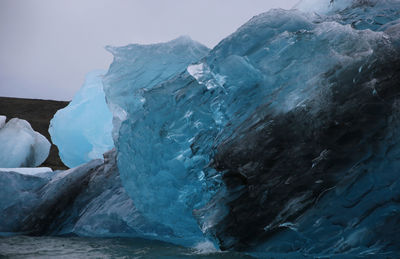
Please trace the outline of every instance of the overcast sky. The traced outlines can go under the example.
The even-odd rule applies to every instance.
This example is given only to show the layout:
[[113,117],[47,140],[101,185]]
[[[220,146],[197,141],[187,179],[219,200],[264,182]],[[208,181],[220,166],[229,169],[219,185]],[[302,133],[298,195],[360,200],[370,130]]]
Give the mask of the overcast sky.
[[62,100],[70,100],[82,84],[86,73],[95,69],[107,69],[113,57],[103,48],[107,45],[121,46],[131,43],[150,43],[167,41],[182,35],[187,35],[211,48],[253,16],[273,8],[290,9],[299,0],[0,0],[0,96],[7,96]]

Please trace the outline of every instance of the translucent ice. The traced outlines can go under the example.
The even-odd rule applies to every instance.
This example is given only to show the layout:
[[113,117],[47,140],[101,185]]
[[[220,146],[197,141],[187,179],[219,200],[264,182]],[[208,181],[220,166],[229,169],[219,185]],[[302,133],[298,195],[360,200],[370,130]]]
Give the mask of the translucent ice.
[[[53,134],[59,134],[62,158],[76,151],[85,158],[74,163],[79,164],[101,153],[83,132],[88,129],[96,141],[107,134],[107,141],[111,139],[110,127],[104,135],[104,125],[110,125],[111,115],[107,116],[102,89],[103,83],[108,105],[113,114],[113,138],[118,154],[117,161],[124,187],[132,202],[119,192],[124,190],[105,177],[107,164],[98,172],[100,162],[55,175],[43,194],[46,201],[64,200],[56,191],[74,194],[74,204],[83,214],[77,213],[63,222],[61,233],[74,233],[94,235],[111,235],[124,232],[124,228],[137,234],[150,233],[158,239],[192,246],[209,238],[222,249],[241,249],[257,253],[278,252],[313,255],[340,253],[357,255],[400,251],[396,241],[399,237],[399,183],[397,174],[400,145],[399,127],[400,35],[399,30],[400,2],[392,0],[379,1],[347,0],[322,1],[304,0],[293,10],[273,10],[254,17],[210,51],[202,45],[184,37],[166,43],[107,48],[115,57],[102,83],[98,74],[86,81],[96,94],[81,92],[71,104],[71,110],[56,123],[56,116],[52,123]],[[71,179],[75,183],[90,181],[88,192],[81,195],[82,184],[68,184]],[[92,129],[88,123],[94,118],[101,123]],[[89,113],[101,106],[104,111],[101,115]],[[32,220],[31,226],[37,226],[39,217]],[[97,101],[86,100],[93,95]],[[44,212],[52,208],[46,205]]]
[[27,121],[16,118],[12,119],[5,124],[5,116],[0,116],[0,167],[6,168],[17,167],[36,167],[45,161],[48,156],[50,148],[50,143],[43,135],[33,130],[31,126]]
[[[332,1],[334,9],[321,15],[306,13],[307,9],[273,10],[253,18],[221,42],[202,59],[202,55],[189,56],[193,51],[193,44],[185,39],[162,44],[144,46],[136,45],[111,49],[115,57],[104,81],[107,97],[116,118],[114,137],[118,154],[118,165],[124,185],[139,211],[148,218],[170,227],[175,235],[182,237],[182,244],[192,244],[200,240],[203,233],[212,237],[224,249],[240,249],[261,241],[285,228],[296,229],[296,225],[289,221],[300,216],[348,170],[348,161],[337,161],[329,156],[344,154],[356,166],[358,156],[353,154],[375,152],[378,147],[361,145],[373,140],[358,140],[359,130],[365,130],[365,121],[372,121],[369,131],[378,134],[373,115],[390,108],[397,93],[395,85],[398,65],[393,58],[398,56],[398,37],[393,26],[398,22],[400,5],[398,1],[385,1],[379,3],[368,1]],[[344,167],[329,175],[319,167],[324,164],[328,168]],[[343,149],[339,149],[346,144],[365,149]],[[380,94],[385,95],[385,108],[381,108]],[[338,135],[334,138],[323,135],[329,130]],[[178,58],[191,57],[182,63]],[[387,119],[390,112],[380,118]]]
[[208,53],[209,49],[201,44],[192,40],[187,36],[182,36],[169,42],[149,45],[132,44],[124,47],[115,47],[107,46],[107,50],[111,52],[114,56],[114,60],[104,80],[104,88],[107,98],[107,102],[114,115],[114,132],[118,135],[119,126],[122,121],[126,119],[127,112],[133,115],[136,110],[141,109],[145,101],[142,96],[144,92],[148,91],[157,86],[161,83],[174,77],[177,73],[182,71],[191,63],[197,61]]
[[106,103],[103,90],[102,77],[105,71],[93,71],[86,76],[85,82],[81,88],[74,97],[70,104],[56,113],[51,121],[49,130],[53,143],[58,146],[60,157],[65,164],[71,168],[97,158],[102,158],[102,154],[113,148],[113,141],[111,136],[112,128],[112,115]]

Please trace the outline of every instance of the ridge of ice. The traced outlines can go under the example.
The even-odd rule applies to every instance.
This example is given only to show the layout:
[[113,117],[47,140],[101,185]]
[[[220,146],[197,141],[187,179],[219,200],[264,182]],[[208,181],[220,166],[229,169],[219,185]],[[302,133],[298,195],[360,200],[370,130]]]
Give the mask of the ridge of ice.
[[349,7],[356,2],[358,1],[355,0],[302,0],[292,8],[297,9],[298,9],[305,12],[315,12],[321,14],[333,13],[339,10],[342,10],[348,7]]

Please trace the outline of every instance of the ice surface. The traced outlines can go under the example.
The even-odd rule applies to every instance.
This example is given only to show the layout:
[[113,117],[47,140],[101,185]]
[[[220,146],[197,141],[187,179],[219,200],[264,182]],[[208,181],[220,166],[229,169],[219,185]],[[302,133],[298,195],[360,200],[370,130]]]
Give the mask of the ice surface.
[[[393,84],[397,77],[398,36],[395,32],[400,6],[398,1],[385,1],[378,3],[367,1],[333,1],[332,8],[317,14],[307,13],[306,5],[317,1],[304,1],[298,10],[273,10],[255,17],[221,42],[204,57],[197,55],[175,66],[177,56],[185,58],[185,49],[193,50],[191,43],[181,39],[168,43],[144,46],[136,45],[110,49],[115,58],[104,80],[107,98],[116,119],[114,137],[118,154],[118,165],[124,185],[139,211],[147,218],[171,228],[184,245],[197,243],[202,237],[200,229],[223,249],[244,249],[264,241],[271,235],[276,235],[278,243],[271,242],[271,249],[280,249],[290,252],[296,251],[296,247],[285,248],[278,234],[283,229],[295,230],[299,227],[293,221],[297,219],[334,186],[361,158],[379,149],[371,143],[382,137],[370,138],[367,133],[357,142],[358,133],[366,130],[373,135],[381,132],[378,127],[390,116],[396,89]],[[327,244],[331,241],[319,241],[316,234],[308,236],[313,242],[304,244],[305,249],[314,247],[318,253],[324,249],[310,243]],[[349,245],[353,246],[360,230],[356,227],[349,229]],[[388,245],[392,239],[379,239]],[[156,238],[165,240],[166,236],[160,235]],[[344,252],[332,248],[331,252]],[[339,242],[339,234],[333,240]],[[326,135],[331,129],[333,136]],[[352,189],[350,182],[345,188]],[[172,67],[165,73],[165,67]],[[387,99],[381,103],[381,96]]]
[[188,36],[182,36],[169,42],[149,45],[132,44],[124,47],[115,47],[107,46],[106,49],[114,55],[114,60],[104,80],[104,88],[107,98],[107,102],[114,115],[114,122],[113,120],[115,134],[118,136],[118,132],[121,122],[126,119],[126,113],[134,114],[135,111],[141,109],[145,101],[142,96],[144,92],[156,87],[161,83],[170,79],[183,70],[191,63],[197,61],[208,53],[209,49],[203,45],[190,39]]
[[[211,226],[211,233],[219,237],[220,245],[227,249],[237,249],[265,238],[266,244],[262,251],[301,251],[305,253],[321,252],[332,253],[362,253],[367,251],[368,242],[375,244],[374,252],[385,250],[379,243],[392,244],[398,235],[373,236],[372,240],[361,239],[362,233],[382,232],[396,219],[383,216],[400,207],[398,202],[392,203],[388,201],[399,194],[393,190],[380,194],[376,188],[355,183],[372,178],[371,174],[361,181],[365,172],[377,173],[373,179],[381,184],[396,185],[398,181],[394,179],[396,162],[389,162],[384,150],[389,147],[397,150],[397,138],[392,135],[392,112],[397,113],[397,86],[399,63],[398,33],[399,1],[383,1],[373,5],[371,1],[354,1],[357,5],[325,17],[300,12],[275,10],[255,17],[211,51],[212,58],[207,57],[215,73],[225,77],[225,88],[228,92],[235,82],[229,84],[231,76],[221,72],[221,66],[232,54],[241,55],[262,74],[262,79],[249,89],[259,88],[249,104],[244,106],[230,104],[225,115],[229,121],[218,137],[222,137],[222,141],[215,143],[216,149],[211,165],[221,173],[230,194],[215,198],[200,214],[206,225],[215,218],[209,208],[218,206],[218,202],[228,204],[226,216]],[[251,91],[245,91],[232,98],[239,105]],[[307,213],[301,213],[311,208],[318,210],[310,221]],[[392,140],[375,139],[382,131]],[[239,78],[246,78],[241,69],[236,72]],[[350,200],[355,203],[343,204],[343,200]],[[237,109],[235,113],[230,112],[230,107]],[[349,240],[343,239],[344,232]],[[399,230],[397,226],[391,233]],[[380,211],[379,206],[386,207]]]
[[90,72],[86,77],[85,82],[81,88],[74,97],[70,104],[56,113],[51,121],[49,132],[53,142],[58,147],[61,160],[68,166],[72,168],[97,158],[102,158],[102,154],[113,148],[113,141],[111,136],[112,128],[112,115],[106,103],[103,89],[102,78],[106,71],[98,71]]
[[0,172],[15,172],[20,174],[29,175],[39,175],[53,172],[54,171],[50,168],[46,167],[28,168],[21,167],[17,168],[0,168]]
[[36,167],[45,161],[48,156],[50,148],[50,142],[43,136],[39,133],[33,130],[31,126],[27,121],[16,118],[14,118],[9,121],[4,125],[5,118],[3,115],[0,120],[0,124],[3,124],[4,126],[0,128],[0,167],[10,168],[21,167]]
[[[90,172],[90,170],[101,164],[101,160],[96,160],[84,166],[66,171],[53,173],[47,177],[33,173],[37,170],[32,167],[32,171],[27,170],[21,174],[20,172],[13,172],[14,170],[0,172],[0,195],[2,198],[0,201],[0,232],[18,232],[43,234],[51,230],[52,220],[56,220],[53,216],[59,212],[68,211],[68,202],[72,200],[77,194],[77,190],[80,190],[85,178]],[[69,215],[73,215],[72,211]]]
[[6,122],[6,116],[0,115],[0,130],[3,126],[4,128],[4,126]]
[[115,158],[115,150],[105,154],[104,161],[97,159],[75,168],[64,171],[59,171],[49,174],[37,174],[38,169],[33,168],[29,170],[13,169],[1,169],[0,174],[0,221],[0,235],[16,234],[20,233],[36,235],[72,235],[103,237],[144,237],[153,239],[159,235],[168,237],[168,241],[177,243],[178,237],[174,236],[172,230],[162,225],[149,221],[140,214],[127,194],[121,184]]
[[[169,104],[165,103],[166,97],[170,102],[170,92],[163,96],[150,95],[151,99],[146,97],[150,92],[162,90],[163,83],[172,79],[182,72],[186,70],[187,66],[205,56],[209,50],[204,46],[186,37],[181,37],[170,42],[151,45],[130,45],[119,48],[108,48],[114,55],[114,60],[104,80],[104,84],[107,100],[114,113],[114,131],[119,132],[126,132],[115,139],[117,143],[119,169],[126,188],[140,211],[151,220],[175,228],[174,235],[189,237],[180,241],[188,245],[204,239],[195,219],[191,215],[191,207],[186,204],[190,198],[191,202],[198,202],[196,197],[186,197],[196,192],[201,192],[202,185],[193,186],[186,178],[186,169],[173,162],[170,164],[160,165],[160,155],[168,150],[168,157],[173,156],[178,158],[181,150],[159,142],[161,138],[173,142],[176,136],[169,136],[166,122],[164,131],[159,129],[159,125],[167,121],[185,127],[182,123],[186,121],[174,121],[176,117],[173,111],[166,109]],[[159,101],[159,116],[143,117],[143,114],[148,112],[147,106]],[[134,147],[135,151],[124,152],[131,144],[131,140],[139,144]],[[140,123],[144,118],[150,118],[152,125]],[[179,221],[170,216],[176,213],[180,214]],[[122,124],[123,129],[119,130],[122,119],[130,119]],[[201,176],[197,171],[193,177],[197,178]],[[183,143],[189,149],[190,142]],[[139,125],[140,129],[134,129],[134,125]],[[164,162],[170,163],[169,157]],[[138,173],[131,174],[132,169]],[[189,109],[187,118],[190,121]],[[174,167],[174,174],[170,171]],[[170,114],[164,114],[167,110]],[[124,117],[129,114],[130,118]],[[131,163],[134,159],[136,163]]]
[[295,8],[305,12],[315,12],[321,14],[333,13],[344,9],[352,6],[352,4],[357,2],[361,2],[362,1],[352,0],[302,0],[293,8]]

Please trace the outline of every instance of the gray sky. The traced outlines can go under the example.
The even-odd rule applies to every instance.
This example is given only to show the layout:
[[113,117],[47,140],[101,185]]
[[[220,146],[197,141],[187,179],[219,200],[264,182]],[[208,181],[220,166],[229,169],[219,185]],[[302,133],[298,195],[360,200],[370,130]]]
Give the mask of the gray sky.
[[107,69],[112,60],[112,55],[103,49],[105,45],[121,46],[131,43],[150,43],[167,41],[182,35],[187,35],[211,48],[225,37],[233,32],[242,24],[255,15],[277,7],[289,9],[299,0],[0,0],[0,96],[7,96],[63,100],[70,100],[82,84],[86,73],[95,69]]

